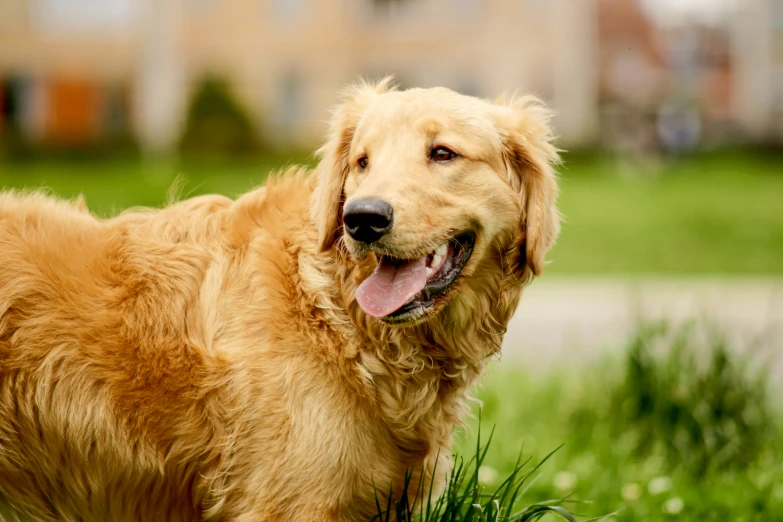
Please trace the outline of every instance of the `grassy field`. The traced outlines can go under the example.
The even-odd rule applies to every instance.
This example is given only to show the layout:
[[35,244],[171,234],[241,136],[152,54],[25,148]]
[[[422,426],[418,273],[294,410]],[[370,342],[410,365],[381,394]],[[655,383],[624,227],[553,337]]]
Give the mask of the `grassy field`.
[[[616,163],[604,158],[566,156],[562,176],[560,205],[566,220],[561,237],[550,257],[549,274],[627,273],[702,274],[783,274],[783,156],[755,155],[748,153],[715,153],[681,160],[664,167],[656,175],[619,175]],[[68,198],[84,193],[91,209],[104,216],[134,205],[158,206],[167,200],[169,189],[178,175],[185,181],[183,195],[193,195],[214,192],[235,196],[263,182],[269,172],[286,164],[309,159],[301,157],[261,161],[223,160],[173,162],[132,160],[119,161],[0,163],[0,187],[47,187]]]
[[[675,332],[654,328],[630,342],[627,360],[585,369],[579,374],[553,374],[539,377],[513,369],[493,368],[479,397],[483,400],[481,431],[484,441],[494,425],[495,432],[479,475],[487,491],[493,491],[513,470],[519,454],[535,463],[560,445],[565,444],[540,469],[522,500],[527,505],[553,499],[583,519],[610,514],[613,521],[669,520],[726,522],[783,520],[783,438],[779,406],[770,402],[765,377],[732,355],[718,339],[705,357],[696,357],[695,336],[686,330]],[[460,453],[474,456],[478,423],[475,419],[457,446]],[[660,347],[667,347],[669,355],[661,355]]]

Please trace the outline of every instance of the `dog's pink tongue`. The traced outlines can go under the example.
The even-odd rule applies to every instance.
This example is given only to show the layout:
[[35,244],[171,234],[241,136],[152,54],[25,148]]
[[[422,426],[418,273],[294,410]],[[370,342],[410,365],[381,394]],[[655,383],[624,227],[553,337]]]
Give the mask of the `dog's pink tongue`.
[[426,270],[426,257],[417,260],[409,261],[399,264],[394,264],[382,261],[378,265],[375,271],[357,289],[356,296],[358,303],[367,314],[374,317],[382,317],[386,316],[402,307],[409,299],[421,291],[426,284],[427,279]]

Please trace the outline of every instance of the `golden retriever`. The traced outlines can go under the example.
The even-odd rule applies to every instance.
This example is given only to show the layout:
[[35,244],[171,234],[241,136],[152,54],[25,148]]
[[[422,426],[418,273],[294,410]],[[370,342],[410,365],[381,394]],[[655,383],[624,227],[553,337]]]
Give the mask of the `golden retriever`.
[[0,520],[176,521],[359,521],[375,514],[376,493],[400,495],[406,470],[439,489],[449,468],[453,428],[465,417],[471,389],[489,357],[496,353],[524,285],[539,272],[559,230],[554,165],[558,159],[546,107],[530,96],[489,102],[440,88],[395,90],[388,79],[375,84],[359,83],[345,92],[312,175],[295,168],[235,201],[219,196],[198,197],[158,210],[132,210],[105,221],[92,216],[81,202],[66,202],[38,193],[0,195]]

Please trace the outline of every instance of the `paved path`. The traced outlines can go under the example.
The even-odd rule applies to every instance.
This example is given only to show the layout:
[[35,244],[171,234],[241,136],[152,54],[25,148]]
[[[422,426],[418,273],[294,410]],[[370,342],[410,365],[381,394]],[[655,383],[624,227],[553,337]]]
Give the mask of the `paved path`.
[[553,365],[580,365],[609,353],[621,353],[640,318],[653,319],[666,318],[676,323],[702,317],[715,323],[738,347],[746,347],[755,342],[762,344],[769,353],[779,352],[774,374],[783,381],[783,279],[633,278],[558,278],[545,276],[531,284],[525,292],[504,340],[503,361],[524,364],[534,368],[547,368]]

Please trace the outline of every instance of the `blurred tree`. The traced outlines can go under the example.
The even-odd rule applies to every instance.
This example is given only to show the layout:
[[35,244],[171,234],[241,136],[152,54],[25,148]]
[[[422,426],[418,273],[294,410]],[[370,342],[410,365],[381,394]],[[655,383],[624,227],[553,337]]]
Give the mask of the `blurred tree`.
[[258,131],[245,110],[233,96],[226,82],[216,77],[206,77],[197,88],[193,96],[188,112],[186,126],[180,142],[180,151],[186,154],[230,155],[231,156],[256,154],[264,151]]

